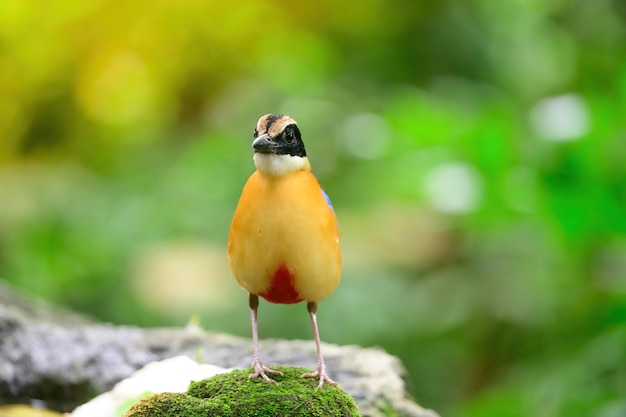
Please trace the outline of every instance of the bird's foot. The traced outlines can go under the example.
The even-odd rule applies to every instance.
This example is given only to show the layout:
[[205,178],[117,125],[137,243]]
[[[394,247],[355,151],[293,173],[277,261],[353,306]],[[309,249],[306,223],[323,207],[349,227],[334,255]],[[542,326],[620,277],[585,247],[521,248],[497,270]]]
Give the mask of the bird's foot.
[[269,383],[276,384],[276,381],[268,377],[266,373],[277,375],[283,375],[282,371],[273,370],[268,367],[264,366],[260,359],[256,358],[252,361],[252,365],[254,368],[254,373],[250,374],[248,378],[251,379],[261,377],[264,381]]
[[333,386],[337,386],[339,382],[336,382],[329,378],[326,372],[325,365],[321,364],[315,372],[311,373],[305,373],[301,375],[301,377],[308,378],[319,378],[319,382],[317,388],[319,389],[324,385],[324,381]]

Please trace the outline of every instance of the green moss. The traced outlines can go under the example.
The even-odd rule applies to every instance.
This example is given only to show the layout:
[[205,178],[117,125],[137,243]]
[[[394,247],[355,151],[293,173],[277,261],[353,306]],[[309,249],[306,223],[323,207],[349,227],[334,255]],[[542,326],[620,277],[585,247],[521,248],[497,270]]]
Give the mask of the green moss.
[[278,367],[274,368],[283,372],[283,376],[273,375],[278,384],[270,384],[263,382],[260,378],[249,380],[248,376],[253,370],[237,370],[227,374],[220,374],[208,379],[191,383],[187,393],[171,393],[157,394],[139,401],[123,417],[159,417],[242,416],[301,416],[305,417],[324,416],[360,416],[356,405],[351,397],[339,387],[334,387],[326,384],[320,389],[316,389],[318,380],[314,378],[301,378],[300,374],[311,371],[302,368]]

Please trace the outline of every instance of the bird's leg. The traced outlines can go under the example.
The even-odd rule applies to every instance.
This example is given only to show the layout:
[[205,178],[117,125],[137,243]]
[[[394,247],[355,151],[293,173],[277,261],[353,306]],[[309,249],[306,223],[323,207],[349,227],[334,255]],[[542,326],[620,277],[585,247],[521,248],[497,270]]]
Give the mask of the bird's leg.
[[259,303],[258,296],[250,293],[249,298],[249,304],[251,313],[252,329],[253,342],[254,354],[252,364],[255,373],[249,374],[249,379],[261,376],[264,381],[275,384],[277,382],[267,376],[266,373],[282,375],[282,372],[271,369],[263,365],[259,355],[258,343],[257,312]]
[[338,383],[330,379],[326,372],[326,368],[322,354],[321,349],[321,343],[316,319],[317,303],[315,302],[308,302],[307,307],[313,328],[316,345],[318,361],[318,365],[316,371],[312,373],[306,373],[301,376],[306,377],[314,378],[319,377],[318,389],[322,387],[324,382],[325,381],[331,385],[338,385]]

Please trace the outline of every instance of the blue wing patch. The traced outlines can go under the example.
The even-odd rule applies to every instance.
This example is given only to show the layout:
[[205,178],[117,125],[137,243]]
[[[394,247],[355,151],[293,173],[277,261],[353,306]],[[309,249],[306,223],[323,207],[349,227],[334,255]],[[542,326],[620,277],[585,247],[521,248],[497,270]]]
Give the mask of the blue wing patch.
[[327,193],[322,189],[322,193],[326,201],[330,208],[334,210],[332,203]]

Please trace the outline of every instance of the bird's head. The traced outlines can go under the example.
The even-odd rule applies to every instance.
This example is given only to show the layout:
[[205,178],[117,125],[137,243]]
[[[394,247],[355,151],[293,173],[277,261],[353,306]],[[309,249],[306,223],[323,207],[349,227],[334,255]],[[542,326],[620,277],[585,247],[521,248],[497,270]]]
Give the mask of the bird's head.
[[290,116],[275,114],[266,114],[259,119],[254,133],[254,139],[252,146],[255,152],[254,161],[258,170],[267,175],[278,176],[301,170],[310,170],[309,164],[301,134],[296,122]]

